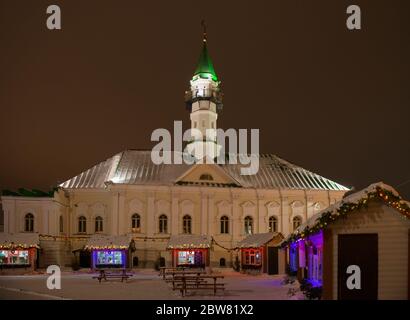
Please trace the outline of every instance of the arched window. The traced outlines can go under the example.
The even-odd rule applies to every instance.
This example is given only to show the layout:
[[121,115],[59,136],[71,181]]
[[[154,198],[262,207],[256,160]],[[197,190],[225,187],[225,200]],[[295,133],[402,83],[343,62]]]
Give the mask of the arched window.
[[190,216],[189,215],[185,215],[183,218],[183,233],[187,234],[191,234],[192,232],[192,220]]
[[33,232],[34,230],[34,215],[31,213],[29,213],[25,215],[25,225],[24,231],[27,232]]
[[141,223],[141,219],[139,214],[136,213],[132,215],[131,221],[131,225],[133,232],[140,232]]
[[301,225],[302,221],[301,217],[297,216],[296,215],[293,219],[293,231],[294,231]]
[[245,234],[249,234],[249,235],[253,233],[253,218],[249,216],[246,216],[244,222],[244,228]]
[[64,232],[64,220],[62,215],[60,215],[59,220],[59,232],[62,233]]
[[276,217],[275,216],[271,216],[270,218],[269,216],[269,232],[277,232],[278,228],[278,221]]
[[201,174],[199,179],[202,180],[213,181],[213,178],[211,174],[205,173],[203,174]]
[[168,229],[167,228],[167,221],[168,219],[166,215],[161,215],[159,218],[159,232],[162,233],[167,233]]
[[220,220],[220,233],[223,234],[228,234],[229,232],[229,218],[226,216],[222,216]]
[[103,218],[101,216],[97,216],[95,220],[95,232],[102,232],[103,230]]
[[86,233],[86,217],[82,216],[81,215],[78,219],[78,232],[81,233]]
[[224,258],[220,258],[220,267],[225,267],[226,265],[226,259]]

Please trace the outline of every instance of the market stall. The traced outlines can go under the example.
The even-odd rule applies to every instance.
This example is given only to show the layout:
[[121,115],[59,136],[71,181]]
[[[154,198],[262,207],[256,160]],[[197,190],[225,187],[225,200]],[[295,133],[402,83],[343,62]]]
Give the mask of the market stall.
[[128,268],[128,263],[129,252],[132,242],[132,237],[128,235],[116,236],[94,235],[90,237],[84,249],[91,251],[91,269],[110,268]]
[[35,270],[37,265],[37,254],[39,247],[39,235],[36,233],[17,233],[13,234],[9,233],[0,233],[0,273],[13,273],[26,272],[30,270]]
[[188,267],[204,267],[209,266],[209,250],[211,246],[211,238],[207,236],[199,235],[180,235],[176,236],[171,236],[167,248],[168,250],[172,250],[172,266],[175,267],[183,266]]

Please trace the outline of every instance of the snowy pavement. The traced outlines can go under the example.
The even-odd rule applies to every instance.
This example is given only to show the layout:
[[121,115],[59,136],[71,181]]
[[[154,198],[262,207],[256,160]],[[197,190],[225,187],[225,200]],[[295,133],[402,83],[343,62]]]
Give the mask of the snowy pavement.
[[99,282],[91,277],[96,274],[81,272],[62,272],[61,285],[61,290],[49,290],[46,285],[47,275],[43,274],[16,276],[0,276],[0,299],[32,299],[36,300],[53,299],[74,299],[87,300],[91,299],[106,300],[179,300],[183,299],[250,300],[274,300],[301,299],[300,293],[292,298],[288,296],[289,286],[282,285],[283,275],[270,276],[266,275],[247,275],[227,270],[217,272],[225,277],[223,281],[227,290],[214,296],[211,291],[203,290],[196,292],[188,292],[188,297],[181,297],[179,291],[173,291],[170,285],[160,278],[157,271],[142,269],[134,271],[134,276],[124,283],[117,279]]

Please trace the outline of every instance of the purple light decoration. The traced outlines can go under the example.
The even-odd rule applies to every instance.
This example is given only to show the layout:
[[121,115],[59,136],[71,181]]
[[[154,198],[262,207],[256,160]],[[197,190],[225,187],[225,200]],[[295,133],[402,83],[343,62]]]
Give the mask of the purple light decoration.
[[323,245],[323,231],[319,231],[318,233],[311,235],[307,238],[317,247],[322,247]]

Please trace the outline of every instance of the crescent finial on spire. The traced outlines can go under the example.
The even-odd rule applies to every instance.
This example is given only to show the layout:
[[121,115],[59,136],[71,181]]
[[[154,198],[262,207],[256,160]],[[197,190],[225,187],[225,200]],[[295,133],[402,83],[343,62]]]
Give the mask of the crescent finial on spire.
[[206,42],[207,40],[206,24],[205,20],[203,19],[202,18],[201,25],[203,28],[203,42]]

